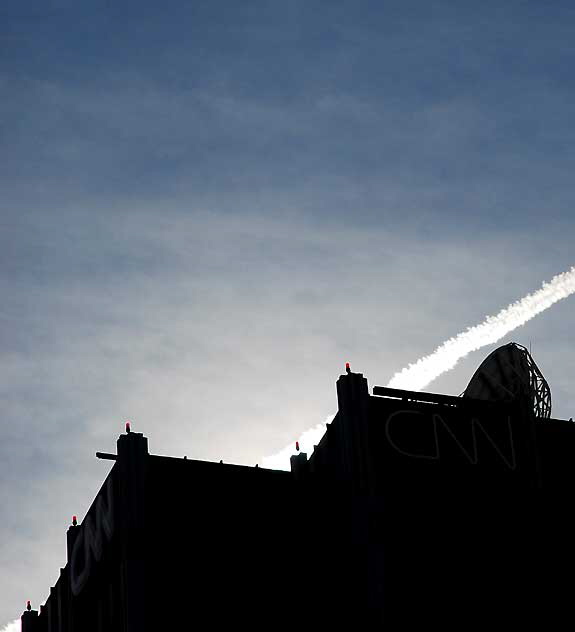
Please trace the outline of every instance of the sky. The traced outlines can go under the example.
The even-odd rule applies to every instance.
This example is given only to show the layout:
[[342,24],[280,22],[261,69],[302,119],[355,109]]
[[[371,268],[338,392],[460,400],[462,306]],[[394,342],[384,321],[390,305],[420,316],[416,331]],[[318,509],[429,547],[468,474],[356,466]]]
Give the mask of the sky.
[[[443,342],[531,292],[575,263],[573,79],[575,7],[571,2],[339,1],[103,0],[4,0],[0,13],[0,400],[0,628],[20,616],[28,598],[36,608],[47,596],[65,562],[65,532],[73,514],[82,517],[110,468],[94,451],[112,451],[127,419],[148,437],[152,453],[254,465],[337,411],[335,384],[347,361],[373,385],[385,385],[397,371],[433,351]],[[551,387],[554,417],[570,418],[575,410],[572,328],[575,298],[569,296],[500,341],[528,345]],[[450,394],[460,394],[491,346],[473,352],[426,389]]]

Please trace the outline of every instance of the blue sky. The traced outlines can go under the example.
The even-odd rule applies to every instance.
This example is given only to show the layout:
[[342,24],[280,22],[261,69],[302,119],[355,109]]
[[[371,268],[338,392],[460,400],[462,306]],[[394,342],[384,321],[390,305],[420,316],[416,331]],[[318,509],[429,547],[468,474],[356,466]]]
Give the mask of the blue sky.
[[[0,626],[18,616],[27,598],[42,602],[65,560],[65,530],[72,514],[83,515],[108,469],[92,457],[95,450],[111,450],[126,418],[148,435],[153,452],[251,464],[276,451],[336,409],[334,382],[347,360],[373,384],[385,384],[394,372],[572,265],[575,230],[573,95],[575,6],[566,2],[275,2],[136,2],[132,0],[7,0],[0,21],[0,279],[4,299],[0,309],[1,417]],[[571,334],[574,303],[570,297],[536,318],[508,338],[528,345],[552,387],[555,416],[572,417],[575,404]],[[429,389],[458,394],[489,349],[473,354]]]

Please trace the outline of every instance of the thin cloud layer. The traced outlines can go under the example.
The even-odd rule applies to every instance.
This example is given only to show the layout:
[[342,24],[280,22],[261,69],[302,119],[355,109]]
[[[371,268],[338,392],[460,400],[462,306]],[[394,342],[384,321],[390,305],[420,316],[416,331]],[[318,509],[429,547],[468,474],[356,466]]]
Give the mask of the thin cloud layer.
[[9,623],[0,630],[0,632],[21,632],[21,619],[17,619],[10,623]]
[[444,372],[451,370],[460,360],[471,352],[498,341],[559,301],[575,293],[575,266],[569,270],[553,277],[550,282],[544,282],[539,290],[513,303],[493,316],[488,316],[482,323],[463,332],[443,343],[433,353],[422,358],[395,374],[387,385],[387,387],[417,391],[423,389]]
[[[149,437],[152,452],[250,464],[279,450],[335,409],[334,381],[347,360],[371,379],[385,384],[395,369],[491,312],[572,264],[573,206],[573,49],[570,8],[564,4],[455,7],[453,2],[420,3],[416,12],[401,2],[343,2],[271,1],[172,2],[80,0],[10,0],[0,19],[2,151],[0,229],[0,406],[0,458],[4,466],[0,489],[0,625],[13,619],[26,598],[41,604],[65,559],[65,531],[73,513],[82,516],[105,476],[107,465],[94,459],[94,450],[111,451],[126,418]],[[572,304],[566,300],[522,329],[534,342],[537,360],[554,390],[554,411],[573,416]],[[442,392],[460,392],[468,367],[464,358],[454,370],[439,377]],[[310,452],[316,439],[310,435],[301,447]]]
[[[498,341],[559,301],[575,293],[575,265],[570,270],[556,275],[548,282],[544,282],[540,289],[511,304],[493,316],[489,316],[481,323],[449,339],[437,348],[435,352],[421,358],[416,362],[396,373],[388,383],[388,387],[393,388],[418,391],[426,387],[436,378],[455,367],[458,361],[474,351]],[[290,470],[289,458],[294,452],[293,446],[287,446],[283,450],[262,460],[265,468]],[[308,450],[318,443],[327,428],[324,422],[306,431],[297,439],[300,445]]]

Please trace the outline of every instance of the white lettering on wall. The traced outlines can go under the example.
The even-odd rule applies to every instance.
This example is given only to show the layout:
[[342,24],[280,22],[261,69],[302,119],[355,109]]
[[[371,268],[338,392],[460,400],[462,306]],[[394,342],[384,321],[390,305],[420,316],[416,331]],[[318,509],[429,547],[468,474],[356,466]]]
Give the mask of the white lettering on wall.
[[95,505],[86,517],[75,540],[71,555],[70,566],[71,589],[74,596],[78,595],[82,590],[91,574],[94,564],[101,560],[106,542],[111,540],[114,532],[114,511],[112,478],[108,477],[105,487],[97,497]]
[[424,416],[420,411],[406,410],[398,410],[389,415],[386,421],[385,428],[386,437],[389,443],[398,453],[409,457],[430,460],[439,460],[441,456],[438,428],[441,427],[449,436],[460,451],[472,465],[477,465],[479,461],[478,446],[478,433],[482,434],[507,468],[513,471],[517,467],[511,420],[508,416],[506,425],[507,435],[505,442],[510,452],[510,458],[506,457],[500,447],[488,433],[477,418],[471,418],[471,436],[472,440],[471,451],[467,450],[442,417],[438,414],[432,414],[433,434],[434,440],[429,453],[412,452],[405,448],[409,446],[398,445],[398,441],[392,438],[391,429],[393,419],[406,415],[413,415]]

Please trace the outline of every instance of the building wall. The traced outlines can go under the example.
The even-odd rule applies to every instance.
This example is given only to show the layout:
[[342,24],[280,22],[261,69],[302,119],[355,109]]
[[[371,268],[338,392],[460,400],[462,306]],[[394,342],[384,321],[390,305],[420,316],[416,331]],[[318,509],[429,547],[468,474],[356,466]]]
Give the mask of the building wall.
[[381,397],[370,394],[364,376],[349,373],[337,381],[339,412],[309,460],[302,455],[293,460],[293,473],[148,455],[147,439],[133,432],[119,437],[117,460],[82,524],[68,531],[68,562],[39,616],[32,612],[23,616],[23,632],[141,632],[162,630],[223,629],[230,626],[264,630],[295,626],[305,629],[406,629],[435,626],[464,629],[474,625],[520,627],[536,622],[547,627],[553,617],[570,617],[571,580],[559,579],[558,570],[570,571],[575,558],[572,535],[574,524],[570,499],[574,470],[575,426],[560,420],[535,420],[525,408],[437,396],[423,402],[417,393]]

